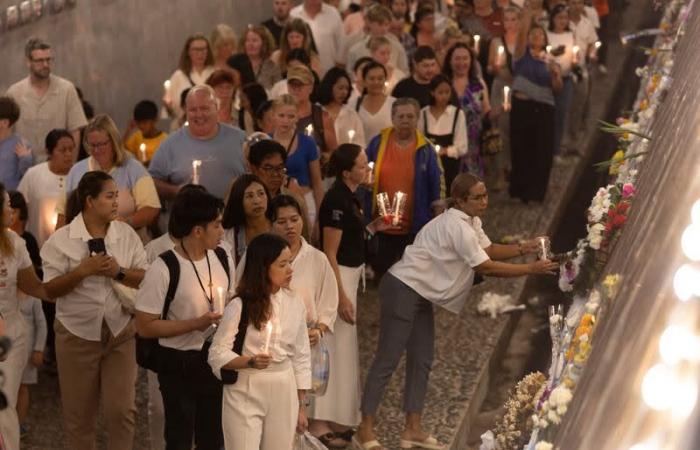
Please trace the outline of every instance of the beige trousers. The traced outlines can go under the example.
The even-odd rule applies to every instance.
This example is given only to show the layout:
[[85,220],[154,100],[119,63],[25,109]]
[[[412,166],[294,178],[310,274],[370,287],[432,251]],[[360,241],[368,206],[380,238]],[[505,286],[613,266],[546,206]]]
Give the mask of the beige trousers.
[[135,404],[135,386],[137,370],[135,355],[134,325],[131,321],[117,337],[113,336],[107,325],[103,322],[100,342],[85,340],[70,333],[57,318],[54,324],[56,338],[55,342],[59,380],[68,447],[72,450],[94,450],[99,401],[102,399],[108,437],[108,450],[128,450],[133,448],[136,409]]

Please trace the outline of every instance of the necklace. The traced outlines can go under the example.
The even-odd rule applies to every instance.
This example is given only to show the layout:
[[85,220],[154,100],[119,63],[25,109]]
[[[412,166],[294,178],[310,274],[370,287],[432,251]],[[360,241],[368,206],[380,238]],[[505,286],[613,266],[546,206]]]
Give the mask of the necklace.
[[184,252],[194,271],[205,298],[209,305],[210,311],[213,311],[213,292],[212,290],[213,286],[211,270],[210,262],[207,251],[205,254],[207,265],[209,280],[208,286],[209,290],[209,295],[207,296],[206,290],[195,265],[186,249],[184,245],[184,241],[180,240],[180,245]]

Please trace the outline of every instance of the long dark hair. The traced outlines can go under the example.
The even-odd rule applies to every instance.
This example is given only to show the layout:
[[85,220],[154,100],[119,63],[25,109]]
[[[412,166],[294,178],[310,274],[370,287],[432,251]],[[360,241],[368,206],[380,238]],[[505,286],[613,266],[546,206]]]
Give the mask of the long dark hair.
[[5,194],[7,191],[4,185],[0,181],[0,255],[7,256],[12,256],[14,253],[14,249],[7,232],[6,225],[9,227],[9,224],[5,224],[1,223],[2,217],[2,211],[4,211],[5,204]]
[[271,196],[265,184],[257,175],[251,174],[243,174],[237,178],[232,187],[230,192],[229,197],[224,209],[223,216],[222,225],[224,229],[236,228],[245,225],[246,219],[243,202],[245,191],[251,184],[256,183],[260,184],[264,189],[267,199],[268,209],[271,202]]
[[110,175],[101,171],[91,171],[85,173],[80,180],[77,187],[68,196],[65,209],[66,223],[70,223],[75,217],[84,211],[86,201],[88,197],[97,198],[102,191],[104,183],[113,179]]
[[284,249],[290,246],[282,237],[269,233],[264,233],[254,238],[247,248],[245,265],[242,277],[238,284],[236,296],[241,297],[241,301],[246,303],[250,320],[257,330],[261,330],[264,323],[271,319],[272,309],[270,297],[272,293],[272,286],[269,276],[269,268],[279,256]]
[[320,84],[318,100],[321,105],[328,105],[334,100],[333,95],[333,88],[338,81],[343,78],[347,80],[349,87],[347,96],[342,102],[343,104],[347,103],[352,91],[352,83],[348,74],[343,68],[333,67],[327,72]]
[[[568,12],[568,7],[563,4],[556,4],[551,10],[549,14],[548,31],[553,32],[554,30],[554,23],[555,17],[559,14],[563,12]],[[568,22],[564,31],[571,31]]]
[[450,89],[451,93],[450,100],[448,103],[454,106],[459,106],[457,101],[458,97],[450,80],[446,75],[442,74],[437,74],[431,81],[429,85],[430,95],[430,100],[429,105],[435,105],[435,97],[434,92],[440,85],[444,83],[448,85]]
[[475,84],[480,83],[480,78],[478,64],[478,59],[473,49],[465,43],[461,42],[457,42],[448,49],[444,60],[442,73],[452,82],[454,75],[451,65],[451,61],[454,53],[459,48],[465,49],[469,52],[471,60],[469,72],[469,84]]

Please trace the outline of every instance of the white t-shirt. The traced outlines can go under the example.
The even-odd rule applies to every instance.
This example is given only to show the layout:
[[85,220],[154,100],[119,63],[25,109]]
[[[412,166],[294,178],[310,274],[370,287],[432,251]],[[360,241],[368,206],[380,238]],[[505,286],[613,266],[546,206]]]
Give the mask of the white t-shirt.
[[32,263],[24,240],[12,230],[7,229],[3,232],[8,236],[13,249],[13,256],[7,256],[0,254],[0,313],[7,318],[20,312],[18,295],[17,294],[17,271],[32,267]]
[[311,29],[318,52],[321,66],[321,73],[318,75],[322,77],[330,68],[334,67],[337,61],[336,59],[341,49],[341,42],[343,30],[342,20],[337,9],[324,3],[323,4],[320,12],[312,18],[308,14],[304,8],[303,4],[297,6],[292,9],[290,13],[291,17],[297,17],[307,22]]
[[[106,322],[113,336],[118,336],[131,320],[131,315],[125,312],[112,285],[114,281],[104,276],[88,276],[69,293],[56,299],[56,317],[69,332],[83,339],[99,343],[102,335],[102,321]],[[44,272],[44,281],[47,282],[75,270],[88,255],[88,242],[92,237],[87,230],[81,213],[70,224],[59,229],[47,240],[41,250]],[[113,257],[121,267],[129,269],[146,269],[148,265],[146,254],[140,238],[130,225],[119,221],[111,221],[104,241],[107,254]]]
[[[364,101],[360,106],[358,114],[363,124],[365,139],[365,144],[368,145],[370,141],[384,129],[392,126],[391,109],[395,98],[391,96],[387,96],[385,102],[376,114],[372,114],[367,111],[364,106]],[[355,109],[358,99],[349,106]]]
[[489,257],[484,250],[490,246],[491,242],[484,232],[479,218],[470,216],[455,208],[451,208],[426,224],[417,235],[414,242],[406,248],[403,257],[389,269],[389,272],[426,299],[456,314],[460,312],[464,305],[468,296],[473,282],[474,272],[473,268],[487,261]]
[[[274,362],[279,363],[289,360],[292,365],[298,389],[311,389],[311,381],[310,346],[305,319],[306,315],[303,301],[292,290],[282,289],[271,296],[272,309],[271,330],[268,352]],[[238,330],[242,307],[241,299],[236,297],[227,306],[209,351],[208,360],[215,376],[219,377],[221,368],[229,362],[241,355],[235,353],[232,349]],[[242,355],[251,356],[261,353],[267,339],[267,329],[263,326],[261,330],[257,330],[251,322],[247,328],[242,351]]]
[[64,199],[67,175],[57,175],[50,171],[48,161],[29,168],[23,177],[18,187],[18,191],[22,193],[28,205],[28,216],[27,230],[35,237],[40,248],[55,230],[57,215],[56,206],[59,200]]
[[554,60],[560,65],[563,76],[567,76],[571,71],[573,60],[573,46],[575,45],[573,33],[569,31],[558,33],[547,31],[548,42],[552,49],[555,49],[562,45],[565,47],[565,51],[562,55],[554,57]]
[[159,237],[149,242],[145,247],[146,252],[149,264],[152,264],[159,255],[169,250],[174,249],[175,243],[167,232]]
[[[187,320],[200,317],[210,310],[210,304],[205,296],[202,286],[207,290],[205,294],[209,296],[208,286],[210,282],[207,257],[194,262],[201,284],[190,262],[175,252],[180,266],[180,276],[176,292],[168,311],[167,320]],[[161,315],[170,280],[170,275],[164,260],[156,257],[147,271],[136,297],[136,310],[151,314]],[[218,288],[222,287],[230,292],[235,292],[234,264],[227,251],[230,271],[229,278],[214,251],[210,250],[207,253],[211,271],[212,294],[215,302],[218,295]],[[205,340],[203,332],[196,330],[177,336],[158,339],[161,346],[180,350],[200,350]]]

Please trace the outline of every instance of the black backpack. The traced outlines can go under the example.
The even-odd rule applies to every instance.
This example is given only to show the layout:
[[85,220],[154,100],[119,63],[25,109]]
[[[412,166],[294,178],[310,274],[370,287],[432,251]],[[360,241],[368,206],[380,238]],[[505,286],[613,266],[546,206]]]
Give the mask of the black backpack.
[[[140,366],[158,373],[161,367],[159,357],[161,349],[158,338],[144,338],[136,334],[136,356],[137,362]],[[158,256],[165,262],[168,269],[170,278],[161,316],[161,319],[165,320],[179,283],[180,273],[180,265],[173,250],[169,250]],[[233,346],[234,353],[241,354],[242,349],[248,324],[248,315],[246,305],[243,301],[238,333]],[[217,247],[214,251],[226,273],[230,288],[230,268],[226,252],[223,248]],[[237,380],[238,373],[234,370],[221,369],[221,379],[224,384],[234,384]],[[207,340],[202,349],[202,355],[206,361],[211,342]]]

